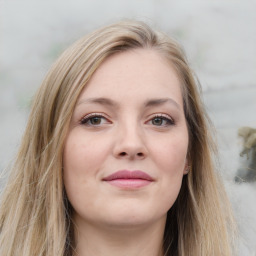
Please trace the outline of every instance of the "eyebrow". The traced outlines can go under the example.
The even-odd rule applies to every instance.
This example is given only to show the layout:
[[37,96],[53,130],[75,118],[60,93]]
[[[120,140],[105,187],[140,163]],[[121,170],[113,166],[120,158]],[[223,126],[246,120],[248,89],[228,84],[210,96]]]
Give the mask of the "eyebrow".
[[174,100],[170,98],[161,98],[159,99],[152,99],[148,100],[145,104],[145,107],[157,106],[162,105],[166,103],[170,103],[177,107],[179,109],[180,109],[180,105]]
[[101,105],[105,105],[113,107],[117,107],[118,104],[112,100],[107,98],[99,97],[101,98],[93,98],[83,99],[80,101],[79,101],[77,105],[84,104],[96,103]]
[[[84,104],[89,104],[94,103],[107,106],[118,108],[118,103],[108,98],[100,97],[98,98],[93,98],[83,99],[80,101],[79,101],[77,105]],[[155,99],[151,99],[147,100],[144,104],[144,107],[148,107],[164,105],[166,103],[170,103],[180,110],[181,107],[180,106],[176,101],[171,98],[159,98]]]

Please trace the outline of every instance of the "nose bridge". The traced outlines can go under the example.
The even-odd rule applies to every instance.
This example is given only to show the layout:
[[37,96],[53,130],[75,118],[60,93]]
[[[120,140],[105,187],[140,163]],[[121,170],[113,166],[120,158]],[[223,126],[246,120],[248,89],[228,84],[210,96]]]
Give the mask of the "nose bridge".
[[139,158],[145,157],[147,152],[144,137],[143,129],[137,120],[133,119],[126,119],[118,125],[118,129],[116,139],[115,151],[115,155],[120,157],[120,156],[128,158],[140,157]]
[[129,145],[134,147],[140,145],[138,144],[142,143],[142,136],[143,134],[141,126],[138,123],[135,119],[128,119],[130,120],[126,120],[119,125],[119,135],[120,143],[124,143],[124,145]]

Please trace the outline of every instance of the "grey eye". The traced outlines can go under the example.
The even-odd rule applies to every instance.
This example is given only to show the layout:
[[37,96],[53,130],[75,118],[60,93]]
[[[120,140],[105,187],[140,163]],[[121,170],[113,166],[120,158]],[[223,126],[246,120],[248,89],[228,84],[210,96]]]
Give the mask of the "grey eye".
[[102,119],[102,117],[93,117],[88,120],[90,123],[90,124],[95,125],[99,125],[101,123]]
[[89,116],[84,118],[81,120],[81,124],[89,126],[97,126],[101,125],[105,123],[107,123],[107,119],[103,116],[99,115],[92,115],[94,116]]
[[152,124],[158,126],[162,125],[163,123],[163,118],[161,117],[154,117],[156,118],[152,119]]

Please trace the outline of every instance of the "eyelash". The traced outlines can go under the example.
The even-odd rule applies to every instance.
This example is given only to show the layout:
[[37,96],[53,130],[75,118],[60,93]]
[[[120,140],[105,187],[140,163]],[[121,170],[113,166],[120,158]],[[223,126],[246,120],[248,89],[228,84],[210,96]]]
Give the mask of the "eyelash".
[[100,120],[104,119],[107,120],[107,119],[104,115],[97,113],[93,113],[91,114],[90,114],[84,117],[80,120],[80,124],[82,125],[93,126],[98,126],[96,125],[91,124],[93,123],[89,124],[88,122],[92,120],[92,119],[96,117],[102,119]]
[[[102,119],[104,119],[108,121],[110,123],[104,115],[97,113],[93,113],[84,117],[80,120],[80,124],[82,125],[93,126],[99,126],[102,124],[93,124],[88,122],[91,122],[93,118],[99,118],[102,122]],[[164,125],[162,125],[162,123],[159,125],[153,125],[156,126],[163,127],[175,125],[175,121],[171,118],[165,115],[161,114],[155,114],[151,119],[147,121],[147,123],[150,122],[152,123],[153,120],[158,118],[162,120],[162,121],[166,121],[166,124]]]
[[[167,124],[163,125],[162,124],[158,126],[165,126],[163,127],[175,125],[175,121],[171,118],[168,116],[162,114],[158,114],[154,116],[152,116],[154,117],[149,120],[150,121],[152,122],[154,119],[158,118],[162,120],[162,121],[166,121],[166,123]],[[154,125],[157,126],[159,125]]]

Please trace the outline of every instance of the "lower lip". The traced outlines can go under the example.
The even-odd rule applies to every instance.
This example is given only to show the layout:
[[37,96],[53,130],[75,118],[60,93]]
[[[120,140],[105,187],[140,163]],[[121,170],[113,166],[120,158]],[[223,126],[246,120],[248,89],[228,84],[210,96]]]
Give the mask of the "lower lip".
[[109,183],[109,184],[117,187],[131,189],[135,189],[139,188],[144,187],[150,184],[152,181],[140,179],[113,179],[115,180],[105,181],[105,182]]

